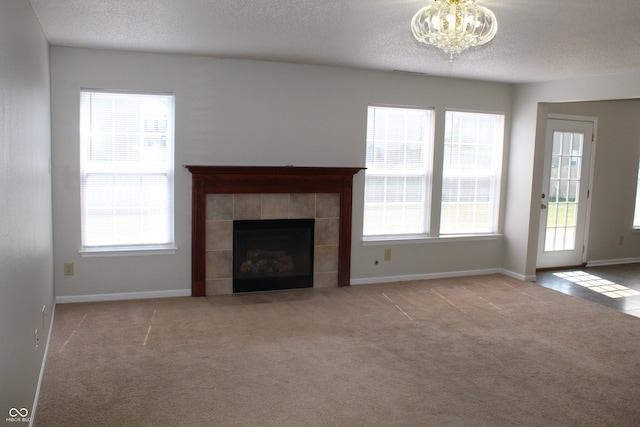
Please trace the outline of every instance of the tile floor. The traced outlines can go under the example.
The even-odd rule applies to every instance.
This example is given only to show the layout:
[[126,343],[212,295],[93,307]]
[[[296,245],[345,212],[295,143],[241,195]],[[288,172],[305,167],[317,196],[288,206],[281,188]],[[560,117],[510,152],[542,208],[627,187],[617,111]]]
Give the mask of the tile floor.
[[536,283],[545,287],[570,295],[588,300],[640,318],[640,264],[623,264],[621,265],[583,268],[579,269],[566,269],[538,271]]

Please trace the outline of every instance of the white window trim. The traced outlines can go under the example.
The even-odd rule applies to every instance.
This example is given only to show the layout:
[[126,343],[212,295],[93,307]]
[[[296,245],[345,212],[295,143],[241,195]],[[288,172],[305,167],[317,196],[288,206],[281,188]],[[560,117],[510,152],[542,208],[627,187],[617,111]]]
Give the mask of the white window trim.
[[[428,154],[432,165],[431,174],[431,186],[428,190],[428,200],[429,208],[425,215],[427,233],[416,235],[367,235],[361,230],[361,242],[363,247],[370,246],[416,244],[428,244],[496,240],[502,238],[501,227],[501,221],[502,192],[504,185],[503,178],[506,135],[503,135],[499,176],[500,183],[497,189],[496,209],[498,209],[498,216],[496,220],[496,232],[468,234],[440,234],[439,228],[441,207],[441,196],[442,188],[437,191],[433,187],[435,176],[439,176],[438,181],[442,186],[442,177],[443,171],[442,158],[438,158],[444,148],[445,117],[447,111],[463,112],[485,114],[499,114],[504,116],[503,133],[507,127],[507,114],[503,111],[495,111],[464,109],[456,109],[446,108],[441,110],[433,107],[425,107],[384,104],[368,104],[374,107],[405,108],[411,108],[431,110],[435,113],[433,117],[434,123],[433,152]],[[436,213],[433,208],[435,202],[439,206]],[[633,231],[640,232],[640,228],[635,228]]]
[[430,244],[441,243],[460,242],[496,240],[502,237],[502,234],[484,234],[462,235],[419,236],[371,236],[363,237],[362,246],[375,246],[409,244]]
[[[168,95],[174,97],[173,104],[174,109],[171,124],[173,135],[172,141],[173,151],[171,154],[171,159],[173,166],[171,171],[173,188],[171,192],[173,213],[171,215],[173,224],[171,224],[173,241],[167,244],[151,245],[140,245],[120,246],[122,245],[84,247],[80,243],[80,248],[78,252],[82,258],[112,257],[133,256],[168,255],[174,255],[178,249],[176,244],[175,225],[175,174],[176,170],[175,159],[175,94],[171,92],[157,92],[114,90],[108,90],[82,87],[80,92],[108,93],[150,95]],[[99,170],[99,167],[94,168]]]
[[[425,233],[415,234],[389,235],[364,235],[364,229],[361,230],[363,240],[381,240],[388,241],[389,238],[411,239],[417,236],[424,238],[429,236],[431,217],[430,203],[432,203],[433,155],[435,140],[436,109],[432,107],[382,104],[369,104],[366,108],[382,108],[412,110],[425,111],[430,112],[430,124],[433,134],[429,136],[431,150],[425,153],[425,162],[424,169],[420,171],[415,169],[412,174],[404,173],[398,173],[398,176],[406,176],[425,177],[426,184],[424,190],[425,204],[425,208],[422,227]],[[394,171],[390,170],[379,170],[367,167],[366,173],[375,176],[389,176],[394,175]],[[366,204],[366,187],[364,195],[365,195],[364,204]],[[368,136],[364,139],[368,142]]]
[[[640,224],[636,224],[636,217],[640,216],[640,212],[637,211],[640,209],[640,203],[638,203],[640,196],[640,166],[638,168],[638,173],[636,183],[636,191],[634,203],[634,214],[632,220],[632,228],[634,232],[640,232]],[[639,164],[640,165],[640,161]]]
[[179,247],[172,245],[171,246],[151,247],[138,246],[134,248],[115,247],[88,249],[81,249],[78,253],[84,258],[110,257],[117,256],[137,256],[160,255],[174,255]]

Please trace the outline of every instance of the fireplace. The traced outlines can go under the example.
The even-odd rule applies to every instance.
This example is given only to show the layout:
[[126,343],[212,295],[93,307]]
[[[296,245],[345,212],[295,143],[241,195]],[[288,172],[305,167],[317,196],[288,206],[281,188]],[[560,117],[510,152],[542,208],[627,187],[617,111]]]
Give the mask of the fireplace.
[[[228,166],[184,165],[192,174],[192,217],[191,278],[192,296],[206,296],[208,287],[207,266],[210,260],[215,266],[211,269],[220,274],[215,281],[224,281],[231,277],[232,271],[231,253],[227,255],[226,248],[213,248],[216,252],[209,252],[206,238],[209,225],[208,195],[231,196],[235,201],[233,205],[233,219],[266,219],[263,215],[251,214],[252,218],[236,218],[238,207],[247,208],[242,196],[265,199],[272,195],[278,201],[283,194],[288,193],[289,200],[308,197],[316,200],[316,205],[320,210],[324,204],[320,200],[325,196],[337,195],[338,199],[337,217],[338,228],[336,240],[337,254],[335,258],[337,286],[349,286],[350,276],[352,197],[352,189],[353,175],[364,168],[357,167]],[[316,230],[316,246],[314,250],[314,267],[317,271],[323,263],[318,261],[326,257],[328,247],[318,242],[319,235]],[[290,204],[289,217],[296,217],[295,204]],[[213,240],[217,243],[224,241],[227,234],[224,232]],[[226,229],[223,221],[210,225],[214,228]],[[326,228],[326,224],[321,224],[316,220],[316,229]],[[319,274],[314,276],[314,287],[319,285]],[[232,287],[230,282],[227,289],[232,293]],[[262,213],[265,211],[263,202]]]
[[272,220],[241,220],[233,222],[233,293],[302,288],[313,287],[313,279],[314,219],[274,219]]

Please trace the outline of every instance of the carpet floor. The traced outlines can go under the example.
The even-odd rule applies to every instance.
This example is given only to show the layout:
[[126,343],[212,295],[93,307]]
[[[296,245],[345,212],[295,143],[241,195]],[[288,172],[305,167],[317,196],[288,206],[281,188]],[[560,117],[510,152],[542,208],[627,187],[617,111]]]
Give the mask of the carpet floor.
[[36,426],[558,426],[640,426],[640,319],[533,284],[498,275],[325,289],[311,289],[199,298],[176,298],[58,305],[35,421]]

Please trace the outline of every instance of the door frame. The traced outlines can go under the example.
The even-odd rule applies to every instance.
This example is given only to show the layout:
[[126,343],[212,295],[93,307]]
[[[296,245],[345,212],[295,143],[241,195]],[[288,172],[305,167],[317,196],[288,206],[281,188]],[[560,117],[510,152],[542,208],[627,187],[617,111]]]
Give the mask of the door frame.
[[[548,113],[545,119],[545,126],[544,130],[545,136],[545,141],[544,154],[542,166],[544,172],[547,160],[547,155],[551,153],[551,148],[553,141],[547,141],[548,120],[560,120],[576,122],[586,122],[592,124],[593,137],[591,143],[589,165],[583,165],[583,167],[588,167],[589,174],[587,183],[589,195],[586,202],[585,222],[584,226],[583,243],[584,249],[581,255],[581,262],[584,266],[587,261],[591,210],[591,204],[593,196],[593,187],[595,167],[595,157],[597,137],[597,117],[554,113]],[[536,267],[538,270],[538,257],[540,248],[544,243],[541,238],[541,230],[538,230],[537,238],[536,263]],[[544,187],[545,180],[543,176],[536,201],[540,200],[540,196],[548,191]],[[538,220],[538,224],[541,224],[542,215],[547,212],[542,209],[537,209],[539,213]],[[568,267],[577,267],[575,266],[565,266]]]

